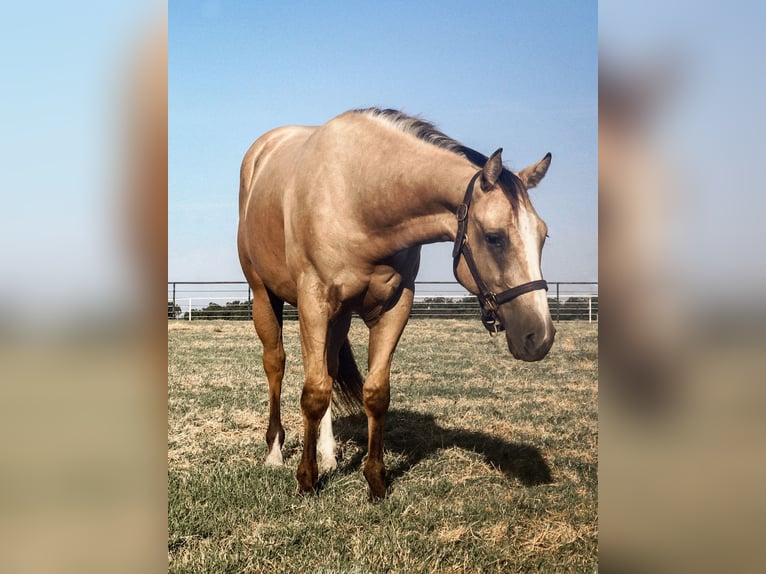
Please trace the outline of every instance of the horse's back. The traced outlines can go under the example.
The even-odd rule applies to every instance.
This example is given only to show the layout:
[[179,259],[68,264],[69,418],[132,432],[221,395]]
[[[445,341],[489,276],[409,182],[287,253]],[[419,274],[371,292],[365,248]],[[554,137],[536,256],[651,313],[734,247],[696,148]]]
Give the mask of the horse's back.
[[298,158],[300,148],[316,128],[303,126],[285,126],[270,131],[258,138],[250,147],[244,156],[240,172],[240,195],[239,200],[240,218],[246,217],[248,208],[250,202],[258,202],[266,195],[272,193],[283,196],[290,175]]
[[291,303],[295,302],[295,286],[286,267],[284,220],[284,198],[293,184],[293,178],[302,147],[316,128],[301,126],[286,126],[268,132],[253,143],[244,156],[240,172],[238,248],[242,267],[249,281],[260,280],[274,293]]

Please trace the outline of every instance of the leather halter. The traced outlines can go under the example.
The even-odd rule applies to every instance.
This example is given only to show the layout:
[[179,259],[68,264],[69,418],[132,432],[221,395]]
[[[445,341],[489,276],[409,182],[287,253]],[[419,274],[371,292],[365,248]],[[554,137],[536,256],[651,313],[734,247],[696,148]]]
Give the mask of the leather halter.
[[458,280],[457,269],[461,254],[465,260],[469,270],[479,290],[477,295],[481,308],[481,321],[492,336],[506,329],[497,313],[498,306],[510,301],[523,294],[540,289],[548,290],[548,283],[542,279],[528,282],[506,290],[496,294],[488,288],[481,276],[467,241],[467,218],[475,183],[483,171],[479,170],[471,179],[467,187],[463,201],[457,208],[456,214],[458,227],[452,254],[453,258],[453,273]]

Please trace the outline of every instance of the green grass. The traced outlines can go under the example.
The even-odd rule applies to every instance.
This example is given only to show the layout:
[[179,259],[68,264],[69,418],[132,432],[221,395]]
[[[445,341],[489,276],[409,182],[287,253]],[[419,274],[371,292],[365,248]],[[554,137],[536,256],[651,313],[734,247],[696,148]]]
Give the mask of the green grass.
[[[362,415],[336,417],[335,432],[340,448],[338,470],[320,478],[320,494],[298,497],[295,473],[300,456],[301,419],[298,401],[302,379],[297,323],[286,323],[285,340],[288,362],[283,391],[283,422],[287,430],[284,468],[266,468],[267,385],[260,363],[261,346],[250,322],[177,322],[169,324],[168,545],[170,572],[407,572],[594,572],[597,562],[597,326],[583,323],[559,323],[556,343],[548,357],[538,364],[513,361],[502,338],[489,338],[478,321],[416,319],[407,326],[393,361],[391,411],[386,425],[385,442],[390,495],[383,502],[369,503],[361,466],[366,447],[366,422]],[[361,368],[366,365],[366,327],[355,320],[350,336]]]

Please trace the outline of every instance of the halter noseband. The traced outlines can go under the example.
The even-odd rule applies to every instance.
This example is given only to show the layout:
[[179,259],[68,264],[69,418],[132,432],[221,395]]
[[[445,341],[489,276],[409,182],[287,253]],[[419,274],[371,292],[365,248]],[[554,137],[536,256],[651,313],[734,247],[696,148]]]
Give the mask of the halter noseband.
[[548,283],[542,279],[528,282],[506,290],[496,294],[488,288],[480,275],[469,245],[466,240],[467,218],[475,183],[482,172],[481,170],[472,177],[467,187],[463,201],[457,208],[456,214],[458,227],[452,254],[453,258],[453,272],[457,280],[457,269],[460,257],[462,255],[479,290],[477,297],[481,307],[481,321],[492,336],[505,329],[497,313],[498,306],[510,301],[523,294],[540,289],[548,290]]

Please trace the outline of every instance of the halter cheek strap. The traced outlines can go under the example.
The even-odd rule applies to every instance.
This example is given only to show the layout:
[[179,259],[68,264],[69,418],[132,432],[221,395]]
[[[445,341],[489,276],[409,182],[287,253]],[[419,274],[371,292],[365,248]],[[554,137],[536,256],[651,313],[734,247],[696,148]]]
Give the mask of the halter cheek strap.
[[458,225],[453,251],[453,273],[457,280],[457,269],[461,255],[462,255],[479,290],[477,297],[480,303],[482,322],[490,334],[494,335],[505,329],[497,312],[499,306],[510,301],[523,294],[540,289],[548,290],[548,283],[542,279],[528,282],[506,290],[496,294],[487,287],[480,274],[471,250],[466,240],[467,218],[471,200],[476,181],[482,172],[478,171],[471,179],[467,187],[463,201],[457,208],[456,214]]

